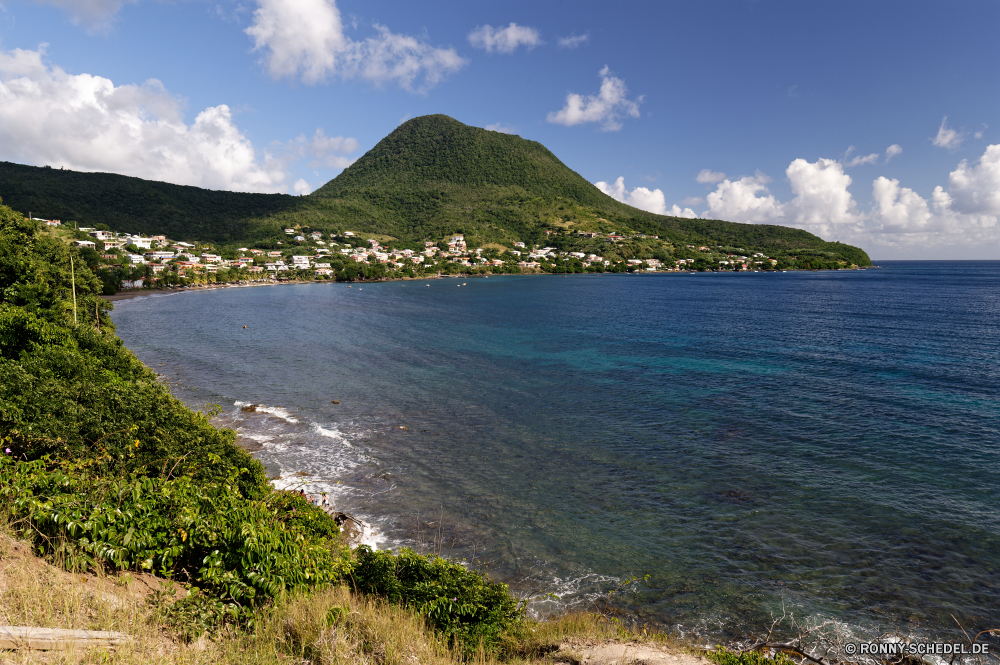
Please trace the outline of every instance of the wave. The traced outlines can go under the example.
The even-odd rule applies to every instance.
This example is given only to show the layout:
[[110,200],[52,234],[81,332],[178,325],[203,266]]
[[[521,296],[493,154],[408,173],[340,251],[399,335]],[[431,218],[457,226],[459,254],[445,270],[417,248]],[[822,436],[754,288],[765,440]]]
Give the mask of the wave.
[[290,412],[282,407],[262,405],[248,402],[244,402],[237,400],[233,405],[241,408],[249,406],[255,407],[255,412],[266,413],[282,419],[290,423],[295,424],[299,422]]

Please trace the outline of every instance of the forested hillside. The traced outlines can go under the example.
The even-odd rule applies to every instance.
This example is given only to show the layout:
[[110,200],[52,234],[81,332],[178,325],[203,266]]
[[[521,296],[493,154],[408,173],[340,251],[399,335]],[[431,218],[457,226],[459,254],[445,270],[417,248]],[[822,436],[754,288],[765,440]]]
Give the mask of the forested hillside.
[[453,233],[464,234],[473,246],[545,243],[551,233],[583,232],[655,235],[680,249],[687,245],[721,245],[775,253],[806,250],[859,265],[870,265],[870,258],[859,248],[825,241],[801,229],[662,216],[635,209],[607,196],[567,166],[541,144],[510,135],[468,126],[445,115],[430,115],[406,121],[332,181],[308,196],[251,194],[205,190],[104,173],[84,173],[0,163],[0,197],[33,215],[91,226],[102,223],[119,230],[228,244],[277,241],[286,227],[377,234],[408,242],[439,240]]

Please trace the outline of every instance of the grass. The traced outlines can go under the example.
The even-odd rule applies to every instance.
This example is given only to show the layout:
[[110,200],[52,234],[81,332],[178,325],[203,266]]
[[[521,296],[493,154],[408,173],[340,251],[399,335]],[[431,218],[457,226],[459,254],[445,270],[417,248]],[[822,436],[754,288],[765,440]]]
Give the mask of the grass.
[[28,650],[0,652],[0,663],[152,663],[203,665],[284,665],[297,664],[448,665],[471,662],[481,665],[553,663],[560,644],[569,645],[571,654],[577,645],[614,642],[645,642],[684,651],[684,646],[657,632],[628,628],[597,613],[572,613],[542,622],[527,622],[522,634],[511,636],[501,660],[481,653],[464,661],[461,650],[444,642],[415,612],[353,593],[342,587],[325,589],[306,596],[284,599],[260,613],[254,630],[242,632],[228,629],[190,641],[184,640],[183,631],[167,622],[165,608],[186,592],[156,577],[127,572],[113,577],[95,573],[70,573],[34,555],[27,543],[13,538],[6,522],[0,523],[0,624],[124,632],[132,638],[128,644],[111,650],[104,648],[46,652]]

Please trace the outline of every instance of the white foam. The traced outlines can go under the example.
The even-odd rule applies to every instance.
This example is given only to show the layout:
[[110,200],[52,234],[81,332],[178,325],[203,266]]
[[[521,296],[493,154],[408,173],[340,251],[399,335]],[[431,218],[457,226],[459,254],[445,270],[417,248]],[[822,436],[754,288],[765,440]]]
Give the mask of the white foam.
[[348,447],[352,447],[344,434],[340,431],[336,429],[329,429],[323,427],[317,423],[312,423],[312,428],[314,432],[322,436],[334,439],[339,441]]
[[238,433],[240,437],[248,439],[255,441],[259,443],[267,443],[272,441],[274,437],[272,435],[248,433],[238,429]]
[[298,423],[298,419],[292,416],[290,412],[281,407],[263,405],[259,404],[255,404],[248,402],[244,402],[237,400],[233,404],[238,407],[249,406],[254,406],[256,407],[255,411],[266,413],[273,415],[293,424]]

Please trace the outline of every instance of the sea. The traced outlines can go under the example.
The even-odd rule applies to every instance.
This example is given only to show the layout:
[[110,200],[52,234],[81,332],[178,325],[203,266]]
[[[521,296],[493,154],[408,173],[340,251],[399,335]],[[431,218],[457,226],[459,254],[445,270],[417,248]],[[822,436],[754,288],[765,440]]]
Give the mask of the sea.
[[895,633],[917,639],[958,639],[1000,623],[1000,262],[886,262],[858,271],[469,277],[351,284],[325,282],[170,293],[116,302],[112,317],[125,344],[168,383],[177,397],[235,432],[268,469],[277,487],[327,493],[336,507],[366,522],[365,540],[370,546],[444,555],[507,582],[537,617],[574,609],[595,609],[705,642],[750,640],[784,615],[803,625],[834,625],[845,635]]

